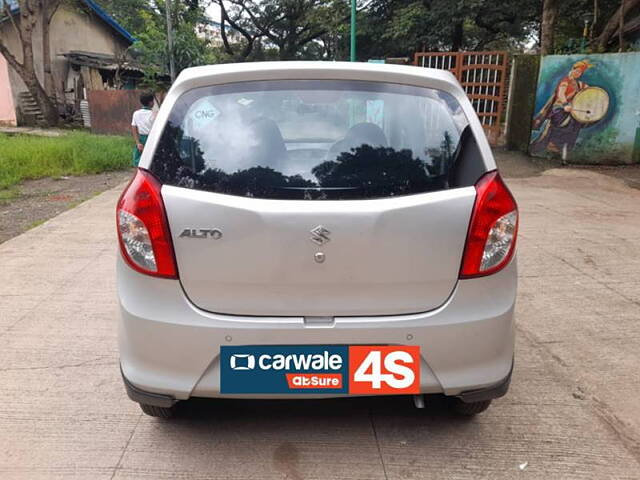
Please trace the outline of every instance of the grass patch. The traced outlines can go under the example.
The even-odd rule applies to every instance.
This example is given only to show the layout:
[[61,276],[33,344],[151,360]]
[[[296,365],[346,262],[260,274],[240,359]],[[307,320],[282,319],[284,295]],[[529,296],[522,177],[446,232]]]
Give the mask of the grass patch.
[[41,225],[46,222],[46,219],[43,219],[32,222],[27,228],[27,230],[30,230],[36,227]]
[[11,136],[0,134],[0,189],[5,189],[27,179],[73,175],[93,174],[109,171],[125,169],[131,165],[132,140],[126,137],[116,136],[94,135],[84,132],[73,132],[57,137],[44,137],[24,135]]
[[4,189],[0,189],[0,205],[6,204],[20,196],[20,192],[18,188],[6,188]]

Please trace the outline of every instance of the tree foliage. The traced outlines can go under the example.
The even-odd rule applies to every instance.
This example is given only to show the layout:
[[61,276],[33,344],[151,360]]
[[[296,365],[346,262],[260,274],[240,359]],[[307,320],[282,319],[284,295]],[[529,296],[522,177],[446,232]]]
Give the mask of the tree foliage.
[[361,19],[358,39],[362,57],[407,56],[418,50],[443,51],[521,48],[528,40],[539,19],[539,2],[528,0],[513,0],[506,2],[496,2],[492,0],[375,0]]
[[[143,66],[145,76],[144,83],[151,88],[159,86],[169,70],[169,58],[166,23],[166,3],[162,0],[99,0],[103,7],[138,40],[130,48],[129,54]],[[171,17],[174,35],[173,54],[177,74],[185,68],[214,62],[215,58],[212,48],[199,33],[199,27],[207,21],[205,10],[207,3],[198,0],[171,2]]]
[[542,34],[542,53],[574,53],[582,51],[600,52],[620,50],[619,37],[620,16],[623,2],[625,6],[623,18],[623,31],[626,33],[633,28],[637,29],[640,25],[640,0],[579,0],[546,0],[545,5],[550,4],[556,11],[553,25]]
[[324,58],[331,59],[337,44],[336,36],[344,32],[344,24],[348,18],[348,0],[216,0],[222,11],[222,26],[228,25],[241,34],[244,40],[244,49],[235,49],[223,37],[225,50],[229,55],[236,56],[240,52],[240,59],[246,59],[251,54],[254,45],[257,41],[267,46],[271,45],[277,48],[278,60],[291,60],[305,58],[319,59]]

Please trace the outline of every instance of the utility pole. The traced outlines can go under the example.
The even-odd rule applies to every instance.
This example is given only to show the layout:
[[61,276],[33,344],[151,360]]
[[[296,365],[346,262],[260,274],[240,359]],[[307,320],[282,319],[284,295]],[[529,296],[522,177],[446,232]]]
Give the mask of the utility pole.
[[176,75],[175,70],[175,66],[173,54],[173,32],[171,20],[171,0],[165,0],[166,19],[167,37],[167,41],[169,61],[170,75],[172,83],[175,81]]
[[621,3],[620,11],[619,30],[619,52],[622,52],[624,49],[624,33],[623,35],[624,23],[625,11],[626,7],[625,4],[625,0],[622,0]]
[[350,61],[355,63],[356,59],[356,0],[351,0],[351,19],[350,42]]

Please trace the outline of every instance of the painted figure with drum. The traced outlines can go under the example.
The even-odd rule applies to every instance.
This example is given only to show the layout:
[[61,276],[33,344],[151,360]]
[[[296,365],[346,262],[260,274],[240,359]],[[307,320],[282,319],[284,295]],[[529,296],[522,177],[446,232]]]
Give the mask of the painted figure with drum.
[[579,79],[586,70],[594,66],[587,58],[574,63],[568,74],[559,81],[550,97],[534,119],[533,128],[541,132],[531,144],[531,153],[541,153],[545,150],[550,153],[560,154],[564,157],[575,145],[581,129],[590,126],[604,118],[609,108],[609,95],[604,89],[597,86],[591,86]]

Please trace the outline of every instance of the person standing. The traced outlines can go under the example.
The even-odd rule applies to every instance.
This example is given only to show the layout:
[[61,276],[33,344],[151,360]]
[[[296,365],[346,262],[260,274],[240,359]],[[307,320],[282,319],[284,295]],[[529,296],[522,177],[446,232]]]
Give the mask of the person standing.
[[135,142],[135,146],[133,150],[132,162],[133,166],[137,167],[139,163],[144,146],[146,142],[156,114],[153,111],[154,99],[154,95],[150,93],[143,93],[140,97],[140,102],[142,107],[134,112],[132,117],[131,128],[132,134]]

